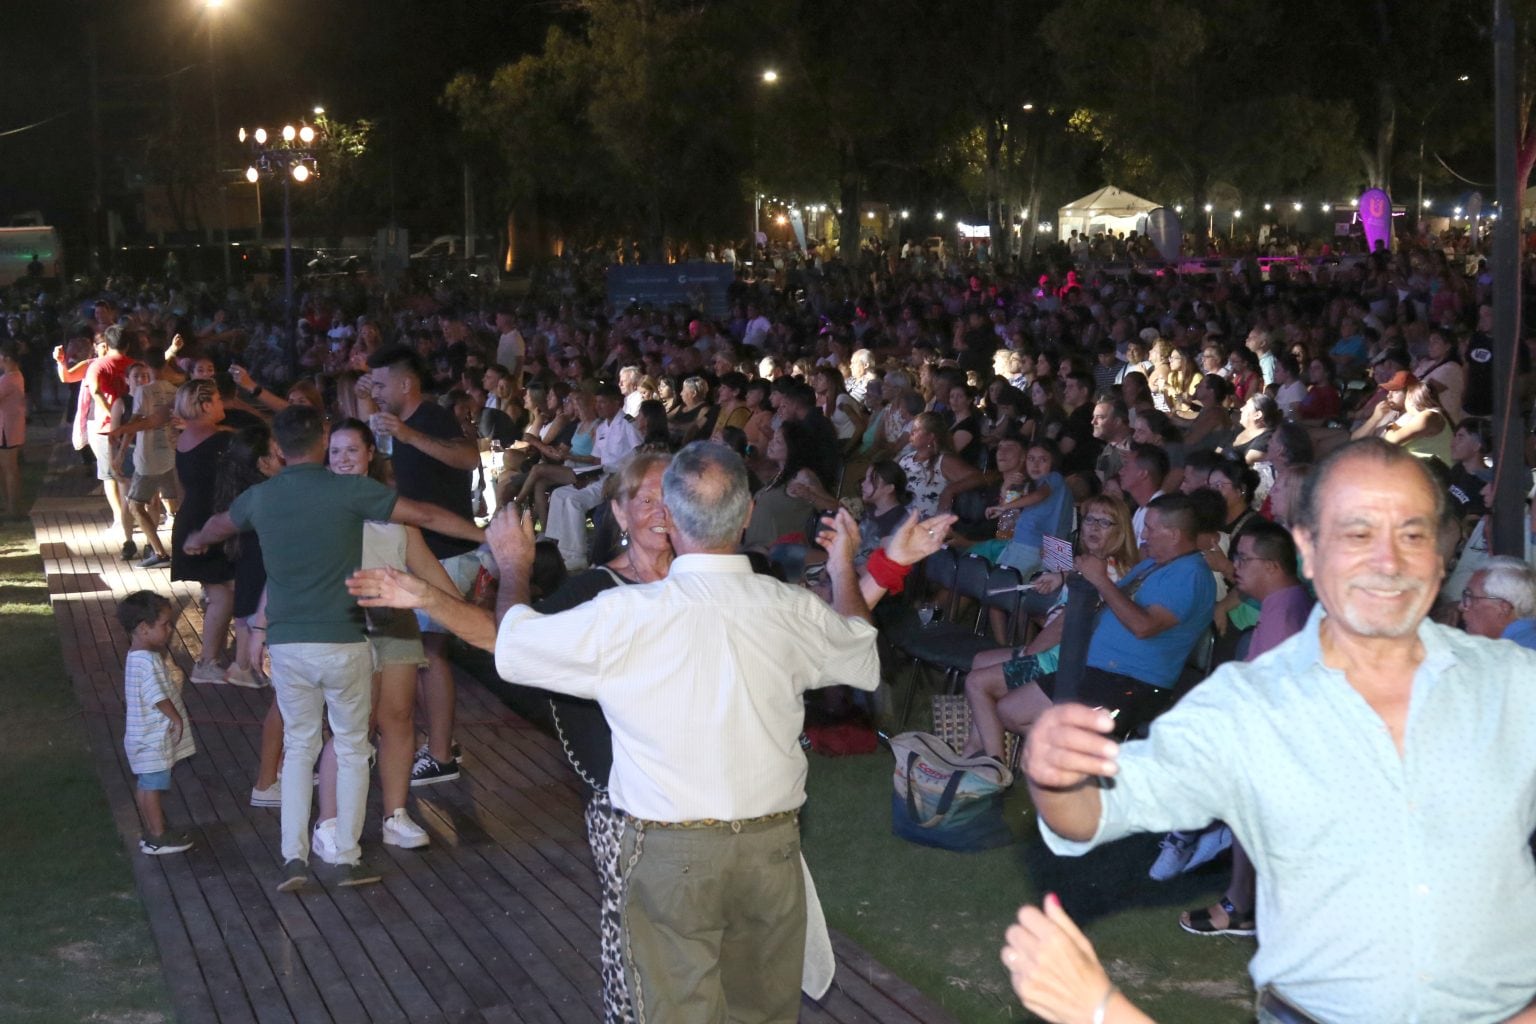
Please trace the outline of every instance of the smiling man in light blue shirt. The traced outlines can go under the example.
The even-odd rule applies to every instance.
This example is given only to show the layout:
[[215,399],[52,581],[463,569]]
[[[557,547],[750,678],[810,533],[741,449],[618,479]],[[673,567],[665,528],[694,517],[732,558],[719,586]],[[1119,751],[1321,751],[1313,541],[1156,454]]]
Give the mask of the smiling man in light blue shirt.
[[1279,1021],[1296,1012],[1330,1024],[1378,1022],[1494,1022],[1536,1020],[1536,865],[1526,841],[1536,827],[1536,654],[1440,626],[1426,619],[1443,573],[1434,542],[1443,494],[1405,450],[1371,439],[1344,446],[1321,464],[1302,496],[1295,535],[1320,602],[1300,634],[1253,662],[1225,666],[1154,724],[1148,741],[1117,746],[1104,737],[1113,725],[1103,712],[1074,704],[1054,707],[1031,730],[1025,765],[1048,845],[1073,855],[1132,832],[1198,827],[1217,817],[1228,822],[1257,865],[1260,948],[1249,968],[1260,994],[1259,1021]]

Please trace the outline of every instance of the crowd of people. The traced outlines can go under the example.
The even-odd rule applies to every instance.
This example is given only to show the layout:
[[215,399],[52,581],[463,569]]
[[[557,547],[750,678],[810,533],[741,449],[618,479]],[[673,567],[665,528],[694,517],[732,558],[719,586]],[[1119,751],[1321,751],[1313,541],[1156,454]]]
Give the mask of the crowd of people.
[[[806,916],[798,869],[765,871],[763,859],[796,855],[805,761],[797,742],[807,691],[834,684],[874,688],[875,599],[926,585],[907,571],[941,543],[1022,574],[1018,621],[989,623],[997,648],[977,656],[964,683],[973,722],[966,753],[1003,757],[1007,732],[1027,736],[1029,785],[1059,848],[1136,829],[1170,830],[1163,852],[1178,863],[1209,827],[1233,832],[1234,883],[1217,903],[1179,918],[1187,932],[1264,937],[1254,979],[1282,1004],[1325,1020],[1372,1020],[1368,1006],[1439,1007],[1391,965],[1355,988],[1309,973],[1308,956],[1340,940],[1286,913],[1287,852],[1317,847],[1327,826],[1304,811],[1270,819],[1266,777],[1232,799],[1169,798],[1177,766],[1234,784],[1260,730],[1220,726],[1234,692],[1262,691],[1278,668],[1304,678],[1306,643],[1366,701],[1335,695],[1320,746],[1367,744],[1359,712],[1374,710],[1388,755],[1412,752],[1406,669],[1391,681],[1356,678],[1375,637],[1355,603],[1407,603],[1411,657],[1521,661],[1474,637],[1533,647],[1536,585],[1529,561],[1489,552],[1493,457],[1490,279],[1463,273],[1438,250],[1408,249],[1342,267],[1234,269],[1205,278],[970,266],[945,275],[914,260],[819,261],[739,271],[725,310],[605,306],[572,269],[559,292],[512,303],[443,289],[384,294],[353,284],[311,285],[291,350],[250,296],[139,285],[55,297],[10,317],[0,359],[0,488],[31,409],[50,397],[68,409],[74,441],[101,481],[122,555],[202,588],[206,603],[192,683],[275,687],[251,802],[280,808],[285,891],[310,884],[310,854],[338,866],[342,885],[376,880],[361,848],[372,742],[384,801],[381,841],[410,849],[431,845],[408,811],[409,789],[459,778],[449,636],[493,650],[505,680],[545,691],[569,756],[590,790],[588,825],[604,888],[605,987],[610,1019],[706,1020],[720,1006],[783,1014],[798,990],[746,977],[737,942],[757,942],[779,978],[800,980]],[[729,890],[758,878],[773,924],[705,943],[709,912],[676,917],[661,877],[617,866],[693,855],[696,846]],[[1328,520],[1344,478],[1357,487],[1381,464],[1413,514],[1372,491],[1381,512]],[[1479,1007],[1518,1008],[1536,983],[1511,965]],[[1132,808],[1100,810],[1055,794],[1099,792],[1092,778],[1114,773]],[[153,652],[165,609],[150,602],[122,619],[138,646]],[[1520,349],[1521,409],[1536,399],[1536,331]],[[1315,767],[1287,797],[1379,769],[1343,763],[1332,776]],[[168,724],[147,790],[191,743]],[[146,853],[186,849],[145,806]],[[1522,874],[1503,864],[1506,894],[1536,892],[1528,849]],[[703,961],[722,967],[702,996],[677,984]],[[728,769],[740,750],[759,750],[763,770],[746,779]],[[1389,920],[1377,905],[1350,905],[1333,923]],[[1069,926],[1051,906],[1024,923],[1041,934]],[[1061,655],[1080,640],[1087,661],[1066,680]],[[138,716],[148,722],[167,683],[153,678]],[[754,570],[810,589],[762,591]],[[1406,825],[1376,820],[1373,852]],[[427,734],[417,747],[414,725],[418,683]],[[308,780],[322,764],[317,825]],[[764,702],[743,708],[720,680]],[[1154,782],[1126,790],[1143,760]],[[1372,564],[1380,536],[1396,545]]]

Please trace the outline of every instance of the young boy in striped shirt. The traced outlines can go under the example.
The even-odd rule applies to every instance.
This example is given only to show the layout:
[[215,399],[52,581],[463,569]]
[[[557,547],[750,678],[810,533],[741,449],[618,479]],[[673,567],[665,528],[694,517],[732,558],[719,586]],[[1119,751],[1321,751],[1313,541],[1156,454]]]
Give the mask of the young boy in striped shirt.
[[170,600],[151,591],[138,591],[125,597],[117,608],[117,618],[132,640],[125,667],[126,726],[124,744],[130,766],[137,778],[136,800],[145,828],[139,844],[143,854],[162,855],[182,852],[194,845],[188,835],[167,830],[160,794],[169,789],[173,766],[196,753],[178,683],[165,664],[174,615]]

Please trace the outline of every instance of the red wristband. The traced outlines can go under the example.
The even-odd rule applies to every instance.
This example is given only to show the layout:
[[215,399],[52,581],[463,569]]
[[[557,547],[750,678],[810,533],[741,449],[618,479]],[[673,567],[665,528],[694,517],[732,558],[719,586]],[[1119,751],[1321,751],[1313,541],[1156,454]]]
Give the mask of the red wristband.
[[904,588],[904,580],[911,570],[911,566],[904,566],[894,562],[882,548],[877,548],[870,556],[866,565],[867,570],[875,583],[891,594],[900,594]]

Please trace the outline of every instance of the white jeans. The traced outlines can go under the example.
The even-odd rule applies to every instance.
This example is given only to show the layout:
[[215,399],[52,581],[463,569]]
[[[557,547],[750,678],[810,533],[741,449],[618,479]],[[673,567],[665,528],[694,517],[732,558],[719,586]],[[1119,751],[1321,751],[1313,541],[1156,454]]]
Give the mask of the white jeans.
[[578,485],[561,486],[550,493],[548,519],[545,525],[545,536],[555,540],[566,566],[571,569],[585,568],[587,564],[587,544],[586,521],[588,513],[601,503],[603,494],[602,473],[591,473],[591,481],[579,480]]
[[272,681],[284,724],[284,757],[281,775],[281,849],[284,860],[309,861],[309,828],[313,796],[313,772],[322,747],[322,711],[327,715],[332,730],[337,764],[337,805],[336,848],[339,863],[354,864],[360,859],[359,837],[364,818],[369,779],[367,734],[371,708],[372,663],[369,644],[363,643],[291,643],[270,646]]

